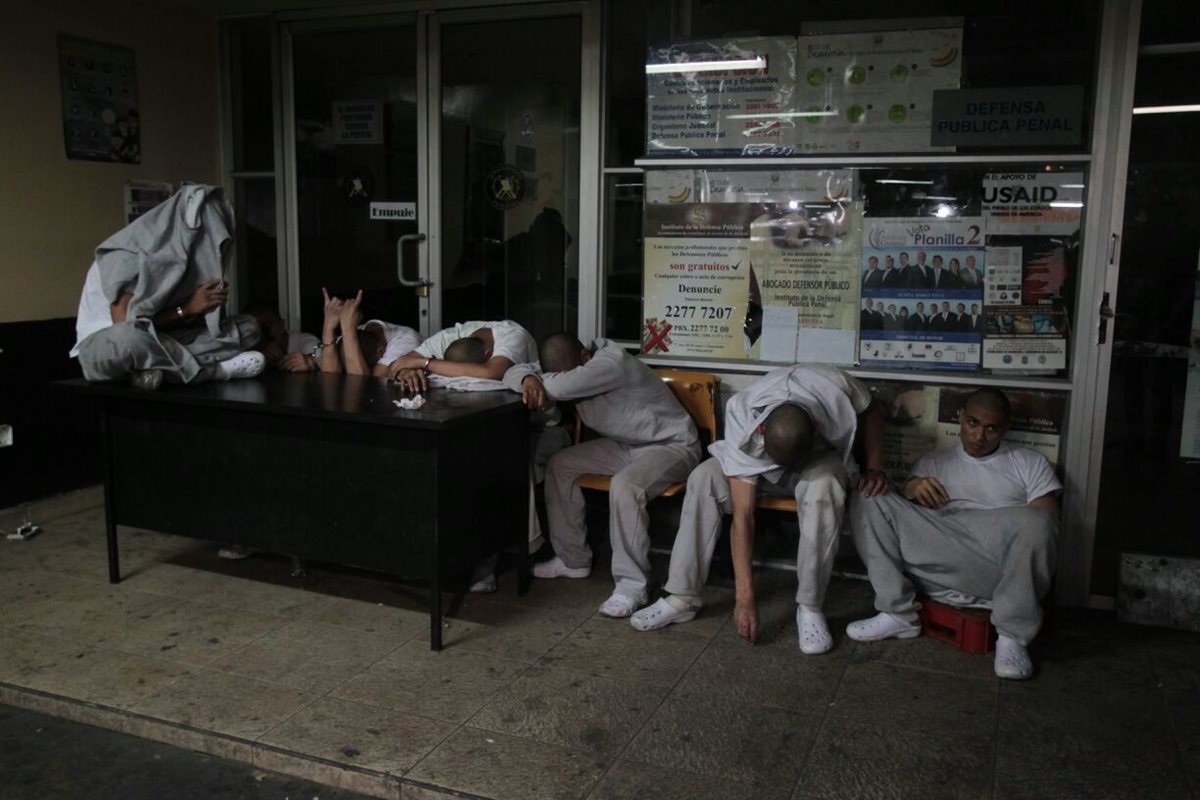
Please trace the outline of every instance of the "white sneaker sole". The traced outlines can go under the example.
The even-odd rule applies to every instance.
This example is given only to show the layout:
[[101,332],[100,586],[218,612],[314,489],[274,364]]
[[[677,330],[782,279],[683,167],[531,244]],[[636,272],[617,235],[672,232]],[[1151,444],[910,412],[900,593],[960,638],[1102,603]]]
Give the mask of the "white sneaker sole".
[[630,625],[639,631],[650,631],[663,629],[673,624],[682,624],[692,620],[698,615],[698,610],[690,610],[684,611],[676,610],[676,614],[658,614],[645,623],[635,618],[636,614],[631,616]]
[[847,629],[847,636],[854,641],[867,642],[883,641],[889,639],[907,639],[919,637],[923,629],[919,627],[895,632],[873,635],[856,635]]

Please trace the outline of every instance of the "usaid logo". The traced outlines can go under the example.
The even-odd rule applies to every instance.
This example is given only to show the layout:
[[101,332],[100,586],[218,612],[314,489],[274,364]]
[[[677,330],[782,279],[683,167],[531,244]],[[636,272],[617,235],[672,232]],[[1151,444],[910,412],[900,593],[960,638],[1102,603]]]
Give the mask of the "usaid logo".
[[416,221],[415,203],[370,203],[370,220],[401,221]]

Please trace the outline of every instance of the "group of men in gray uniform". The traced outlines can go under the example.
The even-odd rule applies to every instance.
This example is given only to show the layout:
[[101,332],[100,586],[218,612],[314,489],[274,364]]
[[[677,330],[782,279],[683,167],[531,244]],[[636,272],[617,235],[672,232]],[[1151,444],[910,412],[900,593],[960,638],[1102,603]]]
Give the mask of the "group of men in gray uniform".
[[[798,521],[796,616],[799,647],[804,654],[827,653],[835,644],[822,608],[845,520],[876,592],[876,616],[849,624],[846,635],[858,641],[916,637],[920,632],[918,591],[957,604],[990,607],[998,635],[994,671],[1002,678],[1028,678],[1034,673],[1027,647],[1041,626],[1041,602],[1053,577],[1060,483],[1045,457],[1002,441],[1013,415],[1004,393],[987,387],[970,394],[960,412],[960,442],[919,459],[903,487],[892,487],[882,469],[883,414],[863,384],[838,369],[797,365],[769,373],[735,394],[726,404],[724,436],[703,455],[695,424],[660,377],[617,343],[600,338],[587,345],[570,333],[555,333],[537,345],[527,331],[512,321],[460,323],[421,342],[414,331],[377,320],[360,323],[360,298],[326,298],[322,338],[296,336],[312,352],[291,351],[267,315],[223,315],[232,215],[220,189],[196,185],[185,189],[103,244],[87,276],[79,312],[76,354],[88,380],[132,379],[136,385],[252,377],[262,371],[268,351],[279,368],[373,374],[421,391],[431,382],[458,381],[462,390],[510,388],[543,413],[531,433],[536,460],[530,483],[543,477],[552,556],[534,565],[536,578],[587,578],[594,558],[586,538],[584,497],[575,480],[586,473],[612,476],[609,501],[614,590],[598,611],[645,632],[692,620],[702,608],[702,593],[726,513],[731,515],[730,540],[735,579],[734,625],[751,644],[759,636],[752,564],[757,499],[761,494],[795,498]],[[663,596],[650,604],[651,572],[647,504],[672,484],[688,481]],[[582,421],[602,438],[570,445],[553,409],[554,401],[572,401]],[[492,559],[476,574],[473,590],[495,590]],[[531,528],[531,549],[542,539],[536,525]]]
[[[760,494],[794,497],[798,518],[796,622],[800,650],[807,655],[828,652],[835,643],[822,608],[845,518],[876,594],[876,616],[849,624],[846,635],[861,642],[914,637],[920,633],[918,592],[958,605],[990,608],[998,635],[994,668],[999,678],[1024,679],[1034,674],[1027,647],[1041,626],[1041,602],[1053,578],[1060,483],[1044,456],[1002,441],[1013,416],[1007,397],[996,389],[982,388],[969,395],[960,413],[960,442],[919,459],[903,487],[893,487],[882,470],[883,414],[864,385],[838,369],[797,365],[773,371],[735,394],[726,405],[724,438],[708,447],[710,458],[702,462],[695,425],[659,376],[613,341],[599,339],[586,346],[571,334],[559,333],[540,343],[540,364],[515,365],[504,377],[510,389],[574,403],[584,423],[603,437],[564,448],[548,459],[545,495],[553,557],[533,566],[538,578],[582,578],[590,575],[593,557],[584,528],[584,499],[575,479],[584,474],[612,475],[609,503],[614,591],[598,610],[604,616],[629,619],[634,629],[649,631],[693,620],[702,606],[702,594],[725,514],[731,514],[730,540],[735,578],[734,621],[739,634],[752,644],[759,634],[752,565],[756,503]],[[650,575],[647,502],[686,476],[687,486],[663,596],[647,606]]]

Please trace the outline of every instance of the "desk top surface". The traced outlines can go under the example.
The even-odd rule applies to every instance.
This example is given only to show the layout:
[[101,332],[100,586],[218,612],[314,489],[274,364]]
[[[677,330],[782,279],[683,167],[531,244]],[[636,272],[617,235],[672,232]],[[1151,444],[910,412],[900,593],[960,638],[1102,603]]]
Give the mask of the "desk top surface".
[[426,404],[418,410],[403,410],[392,402],[410,396],[382,378],[316,373],[289,373],[267,372],[257,378],[190,385],[163,384],[157,391],[137,390],[125,383],[89,383],[81,379],[59,382],[59,386],[70,392],[111,402],[148,403],[218,408],[276,415],[345,420],[398,427],[439,429],[482,416],[502,416],[523,410],[521,396],[509,391],[461,392],[444,389],[431,389],[425,393]]

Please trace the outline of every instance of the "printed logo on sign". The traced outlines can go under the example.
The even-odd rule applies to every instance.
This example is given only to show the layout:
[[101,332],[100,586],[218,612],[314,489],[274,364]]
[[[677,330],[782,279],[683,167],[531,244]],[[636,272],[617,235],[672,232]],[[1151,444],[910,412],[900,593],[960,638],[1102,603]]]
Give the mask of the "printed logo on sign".
[[415,203],[395,202],[397,203],[370,203],[370,220],[403,221],[416,221],[416,212]]

